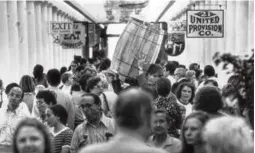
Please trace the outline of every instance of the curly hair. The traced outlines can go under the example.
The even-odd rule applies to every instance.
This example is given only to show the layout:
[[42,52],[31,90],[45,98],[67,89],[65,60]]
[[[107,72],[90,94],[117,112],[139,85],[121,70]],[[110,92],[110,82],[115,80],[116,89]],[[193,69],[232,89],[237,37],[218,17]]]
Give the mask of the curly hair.
[[14,133],[13,138],[13,153],[19,153],[19,151],[17,145],[17,137],[21,129],[25,127],[34,127],[36,129],[43,135],[44,139],[45,148],[44,153],[53,153],[53,150],[52,141],[49,134],[48,130],[45,125],[44,125],[36,119],[34,118],[28,118],[23,120],[22,120],[18,125]]

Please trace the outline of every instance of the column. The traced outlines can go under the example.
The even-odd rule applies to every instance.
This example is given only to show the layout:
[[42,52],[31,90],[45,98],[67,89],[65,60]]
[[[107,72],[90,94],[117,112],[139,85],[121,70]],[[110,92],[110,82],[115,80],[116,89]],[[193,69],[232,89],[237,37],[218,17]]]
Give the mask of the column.
[[[58,61],[57,68],[60,68],[62,65],[62,47],[59,43],[58,45],[58,56],[57,54],[58,58]],[[59,10],[58,12],[57,19],[58,22],[62,21],[61,18],[62,11]]]
[[10,79],[15,82],[19,82],[20,80],[19,72],[20,68],[19,63],[19,49],[18,30],[17,25],[18,21],[17,6],[17,1],[8,1],[7,3],[8,21],[9,42],[10,57],[9,60],[11,61],[10,74]]
[[48,22],[48,6],[47,8],[48,2],[44,2],[42,3],[41,4],[41,10],[42,8],[41,17],[41,22],[42,30],[41,28],[42,34],[42,53],[43,61],[42,61],[43,63],[45,72],[47,72],[49,68],[50,61],[48,60],[50,60],[49,55],[49,43],[48,45],[49,41],[49,36],[48,31],[49,33]]
[[247,53],[248,49],[247,47],[248,45],[248,10],[248,1],[236,1],[236,8],[235,12],[236,18],[235,22],[236,26],[235,30],[236,40],[235,45],[236,49],[236,53],[240,55],[244,55],[242,54]]
[[254,1],[249,1],[249,6],[248,11],[249,15],[247,16],[249,17],[248,20],[248,51],[251,51],[249,50],[254,49]]
[[7,10],[7,2],[5,1],[0,1],[0,20],[1,18],[0,27],[0,56],[0,68],[1,74],[0,79],[2,79],[4,84],[6,85],[12,81],[9,76],[10,76],[10,60],[9,41],[8,23]]
[[225,14],[226,12],[226,25],[225,23],[226,29],[225,33],[226,41],[226,52],[229,53],[235,54],[236,47],[235,49],[236,40],[235,37],[237,36],[235,35],[236,25],[235,23],[236,17],[235,13],[236,9],[236,1],[227,1],[227,8]]
[[[214,66],[213,63],[212,58],[215,53],[215,52],[220,51],[218,47],[219,47],[218,45],[218,41],[221,41],[222,38],[207,38],[210,42],[211,43],[210,47],[210,51],[207,52],[207,62],[209,62],[205,64],[209,64]],[[209,3],[210,1],[209,5],[210,3],[209,9],[214,10],[218,10],[217,4],[216,0],[210,0]]]
[[19,59],[20,71],[21,75],[23,75],[28,74],[30,70],[29,69],[29,62],[28,47],[28,33],[27,16],[27,10],[26,1],[18,1],[18,15],[19,27],[18,25],[19,33],[19,42],[20,54]]
[[36,57],[37,53],[36,40],[36,35],[35,18],[35,7],[34,1],[27,1],[27,15],[28,29],[27,27],[28,35],[28,45],[29,63],[29,70],[30,74],[32,74],[33,68],[36,64],[37,62]]
[[[52,34],[51,36],[49,29],[51,28],[48,28],[48,35],[49,39],[48,38],[49,52],[49,69],[50,69],[54,68],[53,59],[54,61],[53,56],[54,58],[53,45],[53,39]],[[50,4],[49,4],[47,5],[48,9],[48,13],[47,11],[48,15],[48,27],[49,27],[51,21],[53,21],[53,10],[52,6],[54,5]]]
[[[55,39],[54,37],[53,39],[53,66],[54,68],[58,67],[58,63],[59,59],[58,54],[58,49],[59,43],[58,45],[55,41],[54,43]],[[52,11],[53,13],[53,21],[57,21],[58,19],[57,11],[58,11],[56,7],[53,7]],[[57,36],[52,35],[55,37]]]
[[43,49],[42,44],[42,33],[41,28],[42,30],[41,14],[41,6],[42,2],[38,1],[36,1],[35,4],[35,19],[36,19],[35,21],[36,25],[35,30],[36,28],[36,48],[37,46],[36,51],[37,53],[36,60],[38,64],[44,65],[43,61],[43,57],[42,50]]
[[227,22],[226,13],[226,3],[228,2],[224,1],[216,0],[217,8],[218,9],[223,10],[224,12],[224,16],[223,14],[224,20],[223,19],[224,27],[224,37],[222,38],[217,38],[218,42],[218,43],[217,47],[218,46],[216,51],[218,51],[222,53],[226,52],[226,26]]

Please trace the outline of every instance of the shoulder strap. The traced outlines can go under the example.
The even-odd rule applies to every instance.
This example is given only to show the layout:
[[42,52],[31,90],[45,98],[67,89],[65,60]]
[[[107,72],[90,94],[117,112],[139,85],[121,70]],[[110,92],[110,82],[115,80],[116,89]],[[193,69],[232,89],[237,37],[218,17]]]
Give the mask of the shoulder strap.
[[110,111],[107,99],[105,94],[103,93],[102,93],[105,103],[107,111]]

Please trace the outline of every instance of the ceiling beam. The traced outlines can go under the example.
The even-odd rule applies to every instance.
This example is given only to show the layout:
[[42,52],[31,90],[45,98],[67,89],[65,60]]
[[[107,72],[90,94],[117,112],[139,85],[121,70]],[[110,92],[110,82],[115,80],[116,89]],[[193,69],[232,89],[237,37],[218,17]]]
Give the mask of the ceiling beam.
[[167,5],[163,11],[162,11],[158,17],[155,22],[158,22],[161,18],[167,11],[175,2],[175,0],[171,0]]
[[93,23],[97,23],[96,19],[85,10],[80,4],[73,0],[72,1],[66,0],[63,1],[66,3],[74,9],[80,13],[86,18]]

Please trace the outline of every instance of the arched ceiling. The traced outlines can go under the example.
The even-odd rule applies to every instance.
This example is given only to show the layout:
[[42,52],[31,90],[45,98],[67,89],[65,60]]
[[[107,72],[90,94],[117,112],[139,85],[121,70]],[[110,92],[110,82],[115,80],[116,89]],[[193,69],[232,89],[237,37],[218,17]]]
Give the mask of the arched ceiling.
[[[124,1],[130,1],[134,3],[142,3],[148,1],[148,2],[147,6],[142,9],[139,14],[136,14],[134,9],[131,13],[125,12],[130,15],[128,16],[135,17],[144,21],[151,22],[155,22],[160,16],[160,21],[170,21],[171,18],[181,10],[187,6],[192,0],[161,0],[135,0],[137,1],[131,0],[73,0],[71,1],[75,1],[80,4],[85,11],[96,20],[97,23],[107,23],[122,22],[121,18],[123,17],[123,9],[112,9],[112,11],[110,11],[110,18],[109,15],[107,17],[107,12],[104,6],[105,6],[106,1],[114,2],[118,2],[120,3]],[[110,20],[112,15],[114,19]]]

